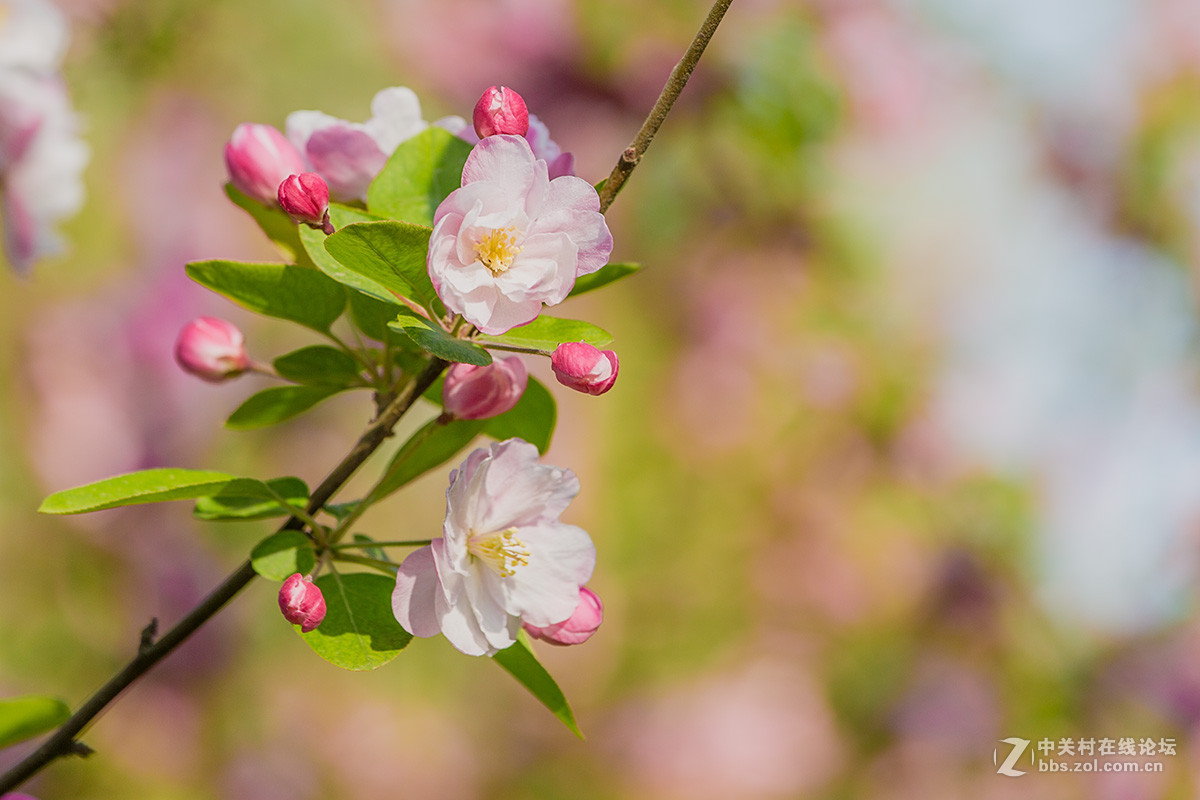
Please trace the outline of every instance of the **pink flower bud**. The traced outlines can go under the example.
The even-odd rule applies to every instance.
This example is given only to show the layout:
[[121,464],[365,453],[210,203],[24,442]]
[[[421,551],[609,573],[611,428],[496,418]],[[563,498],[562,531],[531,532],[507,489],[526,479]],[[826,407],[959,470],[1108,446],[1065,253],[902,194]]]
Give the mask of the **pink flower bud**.
[[587,587],[580,587],[578,605],[570,617],[565,621],[544,627],[537,627],[523,622],[523,627],[530,636],[557,645],[571,645],[583,643],[594,634],[603,621],[603,606],[598,596]]
[[494,360],[490,365],[481,366],[459,363],[452,365],[447,372],[443,389],[443,405],[446,412],[456,418],[466,420],[490,418],[507,412],[515,406],[526,389],[528,377],[526,367],[517,356]]
[[250,361],[244,346],[244,335],[235,325],[223,319],[212,317],[199,317],[186,324],[181,330],[175,346],[175,357],[177,362],[185,371],[211,382],[218,382],[237,375],[249,368]]
[[325,617],[327,608],[322,592],[312,581],[310,577],[295,573],[288,577],[282,584],[278,598],[279,605],[285,619],[289,622],[301,626],[301,632],[306,633],[318,627]]
[[269,125],[253,123],[244,123],[237,126],[225,148],[224,155],[230,181],[242,193],[265,205],[274,205],[277,201],[278,186],[290,175],[304,172],[306,167],[302,156],[280,131]]
[[560,344],[551,357],[552,367],[558,381],[571,389],[593,395],[603,394],[611,389],[617,377],[619,366],[618,358],[614,351],[602,351],[591,345],[581,342]]
[[492,86],[484,92],[474,108],[473,117],[475,131],[480,138],[498,134],[525,136],[529,128],[529,114],[526,104],[519,94],[509,88]]
[[308,224],[313,227],[325,229],[327,233],[333,233],[332,227],[329,222],[329,190],[325,181],[316,173],[306,172],[291,175],[279,184],[277,196],[280,205],[295,222]]

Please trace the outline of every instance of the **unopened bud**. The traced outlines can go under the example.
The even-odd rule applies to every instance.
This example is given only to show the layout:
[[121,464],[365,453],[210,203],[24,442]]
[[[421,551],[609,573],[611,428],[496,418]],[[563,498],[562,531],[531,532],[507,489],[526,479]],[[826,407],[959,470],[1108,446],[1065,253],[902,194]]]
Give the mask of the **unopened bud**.
[[526,367],[518,357],[493,360],[489,365],[481,366],[459,363],[452,365],[447,372],[443,389],[443,407],[448,414],[458,419],[468,420],[494,417],[511,410],[518,402],[526,389],[528,378]]
[[480,138],[498,134],[525,136],[529,128],[529,113],[525,102],[518,93],[509,88],[492,86],[484,92],[474,108],[473,117],[474,128]]
[[603,621],[603,606],[598,596],[585,586],[579,589],[579,601],[575,610],[567,620],[545,627],[537,627],[523,622],[523,627],[530,636],[557,645],[571,645],[583,643],[594,634]]
[[306,633],[318,627],[326,616],[326,603],[320,588],[313,583],[310,577],[295,573],[288,577],[281,586],[278,598],[279,605],[284,617],[288,622],[301,626],[301,632]]
[[279,204],[295,222],[307,224],[316,228],[322,228],[328,234],[332,233],[333,229],[329,221],[329,190],[325,181],[316,173],[306,172],[291,175],[279,184],[277,195]]
[[551,357],[552,367],[558,381],[569,388],[592,395],[602,394],[611,389],[617,378],[619,363],[616,352],[608,350],[604,351],[583,342],[560,344]]
[[186,324],[181,330],[175,346],[175,356],[177,363],[186,371],[209,382],[218,382],[237,375],[249,368],[251,363],[245,349],[245,338],[241,331],[233,324],[223,319],[212,317],[199,317]]
[[290,175],[304,172],[306,167],[302,156],[280,131],[269,125],[254,123],[243,123],[237,126],[225,148],[224,155],[230,181],[243,194],[265,205],[274,205],[277,201],[278,186]]

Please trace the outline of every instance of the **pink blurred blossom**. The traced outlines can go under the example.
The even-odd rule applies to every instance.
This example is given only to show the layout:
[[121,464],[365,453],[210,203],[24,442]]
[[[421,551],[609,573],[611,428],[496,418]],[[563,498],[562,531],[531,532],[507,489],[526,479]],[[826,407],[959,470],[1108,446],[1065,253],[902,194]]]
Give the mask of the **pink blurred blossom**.
[[465,420],[490,418],[504,413],[514,408],[526,390],[528,378],[526,367],[519,357],[496,359],[489,365],[481,366],[460,363],[452,365],[447,371],[443,389],[443,407],[446,413],[456,418]]
[[[372,117],[363,123],[352,123],[315,110],[302,110],[291,113],[286,120],[287,136],[315,172],[325,180],[333,199],[341,202],[366,199],[368,187],[400,143],[420,133],[431,125],[423,119],[419,100],[413,91],[405,87],[390,87],[377,92],[371,103]],[[447,117],[432,124],[456,131],[468,125],[461,117]]]
[[304,162],[300,154],[283,135],[279,130],[270,125],[254,123],[242,123],[236,127],[224,151],[224,156],[229,178],[234,187],[247,196],[265,205],[274,206],[278,201],[279,186],[288,176],[306,171]]

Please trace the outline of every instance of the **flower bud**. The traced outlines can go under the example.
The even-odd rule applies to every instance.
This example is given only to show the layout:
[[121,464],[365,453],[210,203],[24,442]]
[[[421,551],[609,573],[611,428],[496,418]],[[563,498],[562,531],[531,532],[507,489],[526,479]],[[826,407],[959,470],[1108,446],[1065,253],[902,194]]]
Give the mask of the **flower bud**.
[[530,636],[557,645],[571,645],[583,643],[594,634],[603,621],[603,606],[598,596],[587,587],[580,587],[578,605],[568,620],[545,627],[537,627],[523,622],[523,627]]
[[452,365],[447,372],[443,389],[443,405],[446,413],[458,419],[468,420],[494,417],[511,410],[517,403],[526,389],[528,377],[524,363],[517,356],[494,360],[490,365],[481,366],[459,363]]
[[320,588],[313,583],[310,577],[295,573],[285,580],[281,586],[278,598],[279,605],[285,619],[289,622],[301,626],[301,632],[306,633],[318,627],[326,616],[326,603]]
[[265,205],[274,205],[277,201],[279,184],[291,175],[304,172],[306,167],[302,156],[280,131],[269,125],[253,123],[244,123],[237,126],[225,148],[224,155],[230,181],[242,193]]
[[529,114],[526,104],[519,94],[509,88],[492,86],[484,92],[474,108],[473,117],[475,131],[480,138],[498,134],[509,134],[519,136],[525,136],[529,128]]
[[244,346],[244,335],[235,325],[223,319],[212,317],[199,317],[186,324],[181,330],[175,346],[175,359],[182,369],[207,381],[218,382],[237,375],[249,368],[250,361]]
[[603,394],[611,389],[617,377],[619,366],[618,358],[614,351],[602,351],[591,345],[581,342],[560,344],[551,357],[552,368],[558,381],[571,389],[593,395]]
[[329,222],[329,190],[325,181],[316,173],[306,172],[291,175],[279,184],[277,195],[279,204],[295,222],[308,224],[312,227],[321,228],[331,234],[333,230]]

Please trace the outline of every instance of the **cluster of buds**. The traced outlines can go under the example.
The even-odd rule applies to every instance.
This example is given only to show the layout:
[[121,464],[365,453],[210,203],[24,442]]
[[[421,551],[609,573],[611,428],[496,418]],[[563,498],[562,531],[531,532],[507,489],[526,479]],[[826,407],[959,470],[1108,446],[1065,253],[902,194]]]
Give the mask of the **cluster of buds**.
[[246,196],[265,205],[278,204],[294,221],[323,229],[327,234],[334,232],[329,220],[329,189],[321,175],[307,171],[303,157],[279,130],[267,124],[244,123],[236,128],[225,148],[224,155],[230,183]]

